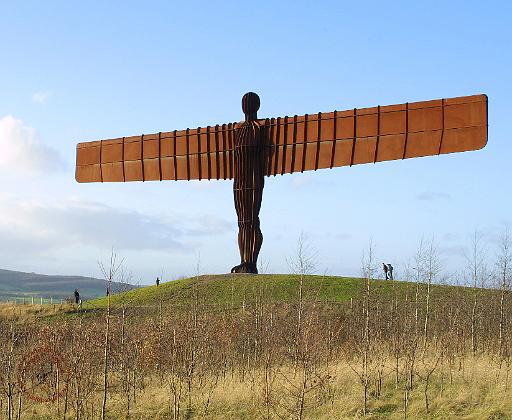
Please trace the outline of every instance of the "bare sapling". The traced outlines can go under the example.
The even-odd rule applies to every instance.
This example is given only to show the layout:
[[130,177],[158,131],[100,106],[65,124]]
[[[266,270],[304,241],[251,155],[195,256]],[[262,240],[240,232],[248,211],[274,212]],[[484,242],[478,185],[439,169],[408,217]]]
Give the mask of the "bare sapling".
[[508,348],[507,326],[506,308],[507,300],[510,294],[510,290],[512,282],[512,239],[507,225],[503,230],[498,247],[495,272],[495,277],[500,291],[499,296],[499,323],[498,334],[499,356],[499,368],[497,377],[498,382],[503,363],[510,358],[510,349]]
[[[305,236],[303,232],[301,232],[297,241],[296,251],[294,256],[287,261],[292,273],[298,276],[298,303],[296,329],[296,338],[295,342],[297,351],[299,349],[302,332],[304,313],[304,284],[306,276],[314,273],[316,269],[317,259],[317,253],[312,248]],[[298,362],[297,357],[299,352],[296,352],[296,357],[294,362],[295,366]]]
[[472,235],[469,252],[465,252],[465,256],[467,263],[467,279],[469,280],[472,291],[471,329],[470,331],[471,337],[471,345],[472,355],[476,356],[478,348],[478,320],[480,302],[480,298],[483,287],[485,287],[488,274],[485,260],[486,250],[483,244],[482,235],[478,230],[475,230]]
[[439,259],[439,255],[437,247],[433,236],[426,248],[423,261],[424,261],[424,271],[427,289],[426,288],[425,305],[425,313],[423,329],[423,355],[427,348],[427,342],[429,330],[429,322],[431,315],[431,296],[432,284],[441,270],[441,264]]
[[105,420],[107,412],[108,379],[110,344],[109,338],[111,315],[111,301],[112,283],[115,279],[118,272],[123,265],[124,259],[119,260],[118,257],[113,248],[112,248],[108,266],[104,266],[103,262],[98,262],[101,271],[104,279],[107,281],[107,309],[105,319],[104,351],[103,360],[103,392],[101,416],[102,420]]
[[366,417],[368,413],[369,390],[371,382],[371,364],[372,352],[371,343],[373,331],[371,329],[371,282],[376,273],[375,259],[374,255],[375,251],[372,240],[370,239],[367,251],[363,251],[361,262],[361,272],[365,282],[365,289],[363,299],[363,322],[362,341],[360,346],[361,362],[361,369],[352,368],[359,378],[363,389],[363,415]]
[[[425,278],[425,272],[427,248],[423,238],[421,238],[419,244],[413,257],[413,265],[407,273],[412,276],[414,283],[414,306],[410,309],[413,309],[412,320],[408,325],[404,339],[405,363],[404,400],[404,416],[407,417],[410,398],[413,389],[416,372],[417,357],[420,337],[420,299],[421,285]],[[405,315],[407,322],[408,311]]]
[[[316,393],[325,386],[324,376],[318,369],[316,345],[319,344],[314,335],[316,329],[313,327],[315,310],[314,305],[306,306],[305,292],[307,276],[313,274],[316,270],[318,254],[306,237],[302,231],[298,239],[295,254],[287,260],[290,270],[298,279],[297,305],[294,331],[290,331],[293,337],[293,372],[290,376],[288,371],[289,367],[286,364],[278,371],[284,382],[283,390],[291,403],[283,406],[284,410],[296,419],[301,420],[306,417],[306,413],[319,399]],[[266,379],[267,384],[272,383],[272,376]],[[271,356],[267,355],[267,362],[271,362]],[[271,370],[267,370],[266,375],[271,374]],[[315,393],[315,397],[309,397]],[[273,411],[278,415],[277,410]]]
[[432,376],[436,370],[443,354],[443,350],[437,339],[430,347],[428,356],[424,354],[421,360],[424,368],[424,375],[419,375],[424,382],[423,389],[425,408],[426,413],[429,414],[430,412],[429,385],[430,385]]
[[11,321],[10,327],[9,338],[9,347],[7,358],[7,364],[5,385],[4,387],[7,399],[7,416],[8,420],[10,420],[13,418],[14,410],[14,402],[15,388],[16,384],[14,374],[14,369],[15,361],[14,363],[15,353],[15,343],[17,339],[14,328],[14,321]]

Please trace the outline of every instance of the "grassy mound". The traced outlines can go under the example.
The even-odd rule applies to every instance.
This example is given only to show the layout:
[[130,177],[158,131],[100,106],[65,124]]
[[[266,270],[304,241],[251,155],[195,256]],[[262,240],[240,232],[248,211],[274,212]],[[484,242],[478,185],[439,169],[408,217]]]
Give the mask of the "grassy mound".
[[[205,275],[163,283],[158,286],[147,286],[111,296],[111,305],[116,306],[124,305],[137,306],[154,305],[160,302],[182,304],[187,304],[196,296],[200,296],[201,300],[213,305],[228,307],[239,307],[245,302],[250,302],[259,299],[265,303],[283,303],[295,301],[298,295],[299,276],[295,275],[270,274],[254,275],[226,274],[228,275]],[[366,287],[365,279],[358,278],[314,275],[309,275],[304,277],[303,283],[304,299],[308,301],[337,302],[342,302],[362,297]],[[403,295],[406,291],[416,287],[415,283],[400,281],[371,280],[371,293],[382,297],[393,294]],[[448,296],[454,293],[468,293],[469,289],[457,286],[432,285],[432,297]],[[84,308],[106,308],[107,300],[106,296],[86,302]]]

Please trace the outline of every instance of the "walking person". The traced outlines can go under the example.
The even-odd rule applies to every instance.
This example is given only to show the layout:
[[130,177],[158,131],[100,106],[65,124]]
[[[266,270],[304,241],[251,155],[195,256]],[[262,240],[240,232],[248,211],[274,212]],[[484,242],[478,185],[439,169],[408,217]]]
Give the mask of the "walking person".
[[385,276],[385,280],[388,280],[388,265],[386,263],[382,263],[383,269]]
[[389,262],[387,265],[389,277],[390,280],[394,280],[393,277],[393,267]]
[[160,280],[158,276],[156,279],[156,286],[159,286],[160,282]]
[[77,289],[75,289],[74,294],[75,299],[75,303],[78,304],[80,303],[80,295]]

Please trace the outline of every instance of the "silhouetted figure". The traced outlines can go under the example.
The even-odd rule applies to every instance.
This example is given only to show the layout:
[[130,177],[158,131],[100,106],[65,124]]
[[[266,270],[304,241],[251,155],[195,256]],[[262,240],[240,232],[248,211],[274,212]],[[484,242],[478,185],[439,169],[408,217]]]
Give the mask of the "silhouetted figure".
[[388,280],[388,265],[384,263],[382,263],[384,274],[385,272],[385,280]]
[[387,265],[389,277],[390,280],[393,280],[393,267],[389,262]]
[[263,238],[260,228],[259,214],[261,205],[264,185],[263,141],[262,130],[257,120],[257,112],[260,106],[259,96],[251,92],[244,95],[242,99],[242,108],[245,115],[245,121],[237,126],[234,138],[234,181],[233,186],[235,207],[238,220],[238,241],[241,260],[240,264],[231,269],[231,273],[258,273],[256,262],[262,244]]
[[106,296],[109,296],[110,292],[108,287],[106,290]]
[[75,303],[78,304],[80,303],[80,295],[77,289],[75,289],[74,294],[75,299]]
[[160,282],[160,280],[157,276],[156,281],[156,286],[159,286]]

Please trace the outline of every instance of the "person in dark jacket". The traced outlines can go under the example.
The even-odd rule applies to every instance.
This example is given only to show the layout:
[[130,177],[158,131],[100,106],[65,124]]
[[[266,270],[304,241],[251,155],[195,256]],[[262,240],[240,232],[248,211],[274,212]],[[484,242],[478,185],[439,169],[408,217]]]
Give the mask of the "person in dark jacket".
[[80,295],[77,289],[76,288],[74,292],[75,302],[77,304],[79,304],[80,300]]
[[383,269],[385,276],[385,280],[388,280],[388,265],[386,263],[382,263]]
[[392,280],[393,280],[393,267],[389,262],[387,265],[388,269],[389,279]]
[[160,280],[158,276],[156,279],[156,286],[159,286],[160,282]]

